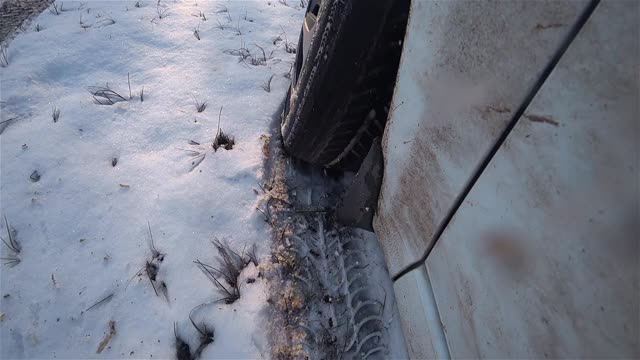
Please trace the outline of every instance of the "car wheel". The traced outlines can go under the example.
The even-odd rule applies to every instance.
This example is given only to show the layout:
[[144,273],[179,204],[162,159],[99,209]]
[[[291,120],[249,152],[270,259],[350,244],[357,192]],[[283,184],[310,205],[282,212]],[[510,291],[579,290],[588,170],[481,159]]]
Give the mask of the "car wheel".
[[291,155],[314,164],[356,171],[368,151],[374,138],[382,135],[388,114],[396,78],[408,16],[410,0],[310,0],[298,44],[296,59],[291,76],[292,82],[285,104],[281,128],[284,146]]

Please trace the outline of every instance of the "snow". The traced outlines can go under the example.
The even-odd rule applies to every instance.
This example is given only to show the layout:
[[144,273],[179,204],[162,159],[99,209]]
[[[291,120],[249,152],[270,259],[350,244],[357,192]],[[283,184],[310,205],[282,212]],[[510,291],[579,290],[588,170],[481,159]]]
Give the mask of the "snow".
[[[194,319],[215,328],[215,341],[203,351],[203,358],[265,358],[271,353],[265,332],[268,283],[257,275],[269,260],[271,232],[255,208],[260,200],[253,191],[263,179],[262,135],[268,133],[269,124],[290,83],[286,75],[296,55],[287,53],[278,38],[285,31],[289,42],[296,44],[304,10],[274,1],[162,1],[159,6],[169,15],[159,20],[155,1],[114,1],[66,2],[59,16],[46,11],[33,20],[28,31],[18,35],[8,47],[9,66],[0,69],[2,110],[0,121],[16,117],[0,134],[0,206],[22,247],[19,265],[0,269],[0,357],[5,358],[170,358],[175,356],[174,321],[178,332],[195,350],[199,335],[187,318],[192,308],[222,297],[193,261],[216,265],[217,254],[210,240],[217,236],[238,252],[256,243],[260,266],[249,265],[240,275],[241,298],[233,304],[216,303],[195,311]],[[146,223],[150,223],[156,248],[167,255],[159,265],[157,280],[166,282],[169,297],[156,296],[147,276],[134,276],[151,257]],[[88,86],[107,86],[128,100],[110,105],[98,105],[87,90]],[[269,58],[264,65],[253,66],[224,51],[239,49],[243,44],[257,57],[262,46]],[[220,107],[222,129],[236,138],[232,151],[209,147],[217,130]],[[108,331],[109,320],[115,320],[116,333],[101,355],[95,351]],[[194,151],[205,155],[203,161],[191,172]],[[194,98],[208,103],[204,112],[196,113]],[[36,183],[28,179],[35,169],[42,176]],[[52,108],[60,109],[59,121],[52,121]],[[261,87],[274,74],[269,93]],[[91,306],[112,293],[112,298],[88,310]],[[194,29],[199,28],[201,40],[195,39]],[[129,100],[128,73],[133,97]],[[11,255],[3,245],[2,257]],[[4,223],[0,233],[7,240]],[[144,103],[138,97],[144,87]]]

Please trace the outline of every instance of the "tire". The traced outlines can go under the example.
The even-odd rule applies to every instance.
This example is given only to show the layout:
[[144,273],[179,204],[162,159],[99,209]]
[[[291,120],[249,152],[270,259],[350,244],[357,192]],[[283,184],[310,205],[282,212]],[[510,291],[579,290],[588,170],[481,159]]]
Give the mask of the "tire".
[[374,138],[382,136],[395,83],[408,16],[410,0],[323,0],[317,13],[315,28],[307,52],[303,54],[303,34],[301,34],[292,76],[292,83],[285,103],[281,128],[284,146],[291,155],[313,164],[348,170],[357,170],[368,151]]

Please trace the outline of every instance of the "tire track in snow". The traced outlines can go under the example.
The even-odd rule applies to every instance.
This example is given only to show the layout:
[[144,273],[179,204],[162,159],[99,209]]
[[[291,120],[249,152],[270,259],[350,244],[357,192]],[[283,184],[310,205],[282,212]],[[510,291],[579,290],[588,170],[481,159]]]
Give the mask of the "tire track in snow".
[[265,167],[271,180],[264,186],[264,214],[273,226],[272,258],[274,263],[272,287],[270,291],[271,319],[270,338],[273,358],[330,358],[365,359],[403,356],[405,350],[399,324],[391,320],[397,317],[392,288],[376,238],[373,234],[338,226],[333,219],[332,209],[344,187],[344,179],[329,177],[323,169],[314,169],[297,163],[283,154],[279,132],[280,126],[280,113],[274,113],[269,154]]

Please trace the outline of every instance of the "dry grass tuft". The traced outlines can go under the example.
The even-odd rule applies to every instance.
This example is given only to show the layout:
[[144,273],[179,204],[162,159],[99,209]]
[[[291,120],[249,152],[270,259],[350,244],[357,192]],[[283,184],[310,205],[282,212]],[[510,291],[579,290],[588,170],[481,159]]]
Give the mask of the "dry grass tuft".
[[212,282],[217,289],[222,293],[223,297],[216,302],[221,301],[230,304],[240,298],[240,286],[239,277],[242,270],[251,262],[257,265],[257,260],[254,247],[248,256],[239,254],[216,238],[212,242],[219,255],[218,262],[218,268],[204,263],[199,260],[194,261],[200,268],[203,272]]
[[0,45],[0,66],[5,67],[6,67],[9,65],[8,54],[8,47],[4,45]]
[[207,103],[203,101],[204,102],[199,101],[194,95],[192,95],[194,102],[195,107],[198,113],[202,113],[206,108],[207,107]]
[[12,267],[19,264],[21,261],[19,255],[21,251],[21,246],[15,237],[14,231],[12,231],[6,216],[4,216],[4,220],[8,241],[0,235],[0,239],[4,244],[7,248],[9,252],[9,256],[0,258],[5,261],[5,265]]
[[104,105],[112,105],[118,102],[122,101],[126,101],[126,99],[118,93],[106,87],[92,86],[88,88],[89,93],[90,92],[97,104]]
[[174,332],[176,351],[176,358],[179,360],[192,360],[193,358],[191,352],[190,346],[182,337],[178,335],[176,325],[174,322]]
[[224,133],[222,129],[220,129],[216,136],[212,145],[214,151],[218,151],[216,150],[221,147],[226,150],[231,150],[235,144],[235,139],[231,136],[225,133]]
[[164,8],[164,9],[161,7],[160,0],[158,0],[156,7],[156,15],[151,21],[153,24],[157,19],[161,20],[169,16],[168,9],[169,8]]
[[197,325],[192,316],[194,311],[203,306],[208,304],[202,304],[195,307],[190,311],[189,315],[189,319],[191,323],[198,332],[199,334],[199,340],[200,344],[193,354],[193,359],[197,359],[200,358],[201,354],[205,347],[212,343],[215,339],[215,332],[212,326],[210,329],[204,322],[201,322],[200,326]]
[[250,262],[253,263],[256,267],[259,265],[256,253],[257,248],[255,244],[253,244],[247,253],[247,257]]
[[262,89],[269,93],[270,93],[271,89],[271,83],[275,75],[272,74],[267,81],[265,81],[262,85]]
[[221,147],[227,150],[231,150],[235,144],[235,140],[234,137],[224,133],[220,127],[221,115],[223,107],[220,108],[218,126],[217,130],[216,135],[212,144],[214,151]]
[[148,221],[148,236],[150,248],[152,255],[152,260],[156,260],[161,263],[164,259],[166,254],[159,251],[155,246],[155,245],[152,233],[150,226],[150,224]]
[[15,121],[21,119],[18,117],[13,117],[8,119],[0,121],[0,134],[2,134],[7,127],[12,123]]
[[197,40],[201,40],[199,28],[200,24],[198,24],[197,28],[193,30],[195,31],[193,32],[194,36]]
[[156,248],[149,222],[148,223],[148,238],[151,254],[151,259],[145,261],[145,265],[136,272],[127,283],[125,287],[125,292],[131,281],[135,278],[143,275],[144,274],[147,276],[156,296],[159,296],[158,288],[160,288],[160,292],[164,295],[167,301],[169,301],[168,290],[165,281],[159,281],[157,277],[159,272],[159,266],[163,261],[166,255],[167,254],[161,252]]
[[239,60],[238,61],[243,63],[247,65],[258,66],[263,66],[267,64],[267,60],[271,58],[273,51],[271,53],[269,57],[267,57],[264,48],[256,44],[253,45],[261,51],[262,55],[253,55],[249,49],[246,46],[243,40],[241,38],[241,44],[240,48],[236,49],[229,49],[222,51],[225,53],[231,55],[238,56]]
[[235,286],[229,284],[226,286],[216,278],[216,274],[221,275],[222,271],[209,265],[205,264],[198,260],[194,261],[214,285],[223,295],[223,297],[216,301],[221,301],[227,304],[231,304],[240,298],[240,294],[239,287],[236,280],[235,282]]
[[284,38],[285,38],[284,41],[285,50],[287,53],[294,54],[296,53],[296,46],[288,41],[288,39],[285,31],[283,27],[281,26]]
[[50,13],[51,13],[54,15],[60,15],[60,14],[63,10],[63,2],[61,2],[59,6],[58,6],[54,1],[49,8]]
[[60,109],[55,106],[52,109],[52,118],[54,123],[55,123],[59,120],[60,114]]
[[241,272],[248,263],[244,256],[239,254],[231,249],[228,245],[221,242],[216,237],[212,242],[218,252],[221,260],[220,263],[222,270],[220,273],[224,276],[226,282],[232,286],[237,287],[238,285],[238,278]]

